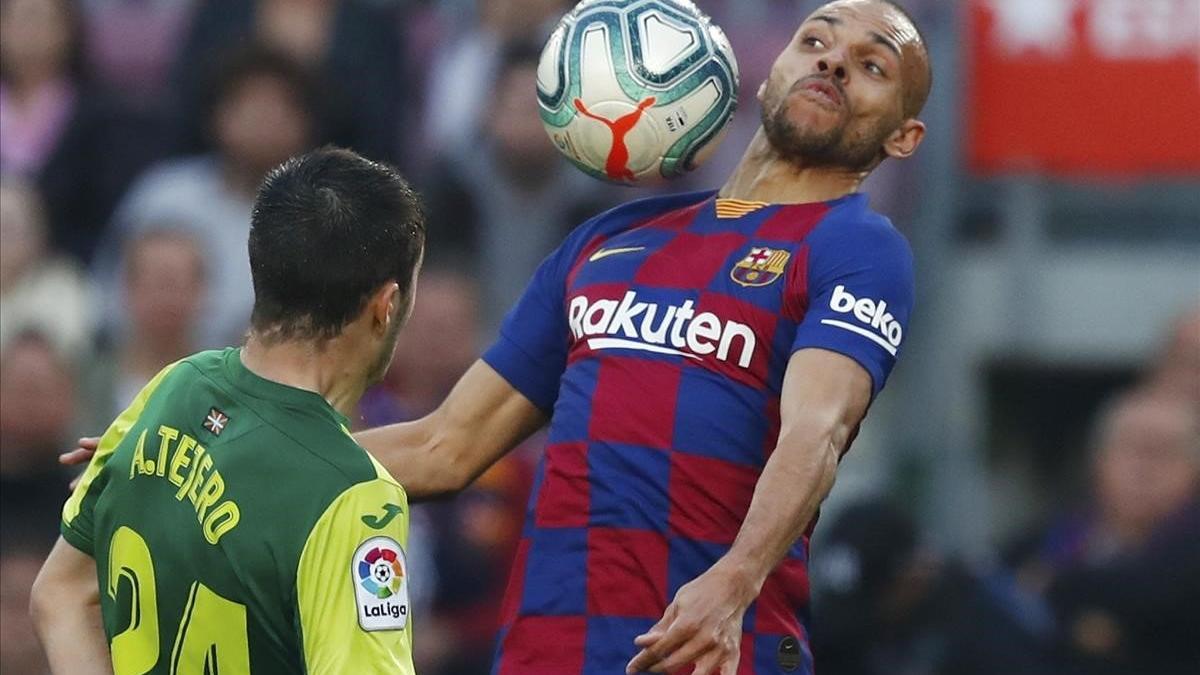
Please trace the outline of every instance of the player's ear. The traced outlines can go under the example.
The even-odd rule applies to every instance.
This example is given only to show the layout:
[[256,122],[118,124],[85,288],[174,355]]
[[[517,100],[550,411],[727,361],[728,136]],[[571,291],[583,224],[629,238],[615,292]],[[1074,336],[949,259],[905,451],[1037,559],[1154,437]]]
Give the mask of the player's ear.
[[896,159],[905,159],[914,154],[924,137],[926,128],[924,123],[914,118],[910,118],[904,121],[897,130],[888,137],[883,146],[884,152],[890,157]]
[[368,312],[370,316],[372,330],[385,334],[392,321],[401,320],[399,312],[404,299],[400,291],[398,283],[391,281],[380,286],[368,302]]

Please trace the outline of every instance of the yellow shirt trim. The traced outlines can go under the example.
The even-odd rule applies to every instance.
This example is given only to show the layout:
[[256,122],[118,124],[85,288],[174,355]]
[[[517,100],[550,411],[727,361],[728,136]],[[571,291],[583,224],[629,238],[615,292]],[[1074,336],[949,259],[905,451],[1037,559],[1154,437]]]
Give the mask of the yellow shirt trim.
[[[412,620],[402,629],[366,631],[360,626],[358,614],[360,608],[356,597],[355,554],[361,544],[375,537],[389,537],[402,547],[406,546],[409,526],[408,504],[404,493],[376,461],[381,477],[351,486],[331,503],[311,530],[299,560],[296,581],[298,610],[306,670],[313,675],[356,673],[394,673],[398,675],[415,675],[412,659]],[[388,518],[385,505],[401,508],[398,515]],[[370,527],[367,521],[384,524],[380,527]]]
[[122,441],[141,415],[148,400],[169,373],[179,362],[175,362],[165,367],[142,389],[129,406],[115,420],[101,438],[96,452],[64,507],[62,517],[64,522],[69,525],[81,513],[82,503],[93,483],[115,449]]

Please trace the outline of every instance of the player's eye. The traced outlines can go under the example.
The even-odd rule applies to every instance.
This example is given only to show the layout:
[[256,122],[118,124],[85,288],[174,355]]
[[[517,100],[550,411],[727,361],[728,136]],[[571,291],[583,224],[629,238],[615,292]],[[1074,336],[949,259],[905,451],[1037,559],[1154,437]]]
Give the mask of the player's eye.
[[864,62],[864,68],[870,72],[876,75],[880,76],[884,76],[885,74],[884,70],[879,64],[874,61],[869,60]]
[[802,44],[813,47],[824,47],[825,45],[821,39],[814,36],[809,36],[802,39]]

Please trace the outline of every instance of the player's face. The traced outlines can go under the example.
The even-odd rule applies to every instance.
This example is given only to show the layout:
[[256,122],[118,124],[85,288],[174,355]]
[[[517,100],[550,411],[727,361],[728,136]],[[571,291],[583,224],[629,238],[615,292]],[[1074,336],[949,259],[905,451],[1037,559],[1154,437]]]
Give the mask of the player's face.
[[781,52],[759,94],[764,129],[774,149],[786,158],[811,166],[832,166],[856,170],[871,169],[887,152],[883,146],[905,122],[905,95],[914,63],[923,57],[916,29],[892,7],[870,0],[842,0],[822,7],[802,24],[789,45]]

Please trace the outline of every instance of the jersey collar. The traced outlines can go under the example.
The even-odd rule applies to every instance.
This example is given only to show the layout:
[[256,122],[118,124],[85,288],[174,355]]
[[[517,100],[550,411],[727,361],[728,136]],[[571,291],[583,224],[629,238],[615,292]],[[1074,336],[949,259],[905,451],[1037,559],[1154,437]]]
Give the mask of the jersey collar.
[[315,392],[290,386],[261,377],[245,367],[240,358],[241,348],[227,348],[224,360],[224,367],[226,375],[231,383],[239,389],[253,397],[278,402],[293,407],[317,409],[331,416],[336,423],[344,427],[349,427],[350,420],[330,405],[324,397]]

